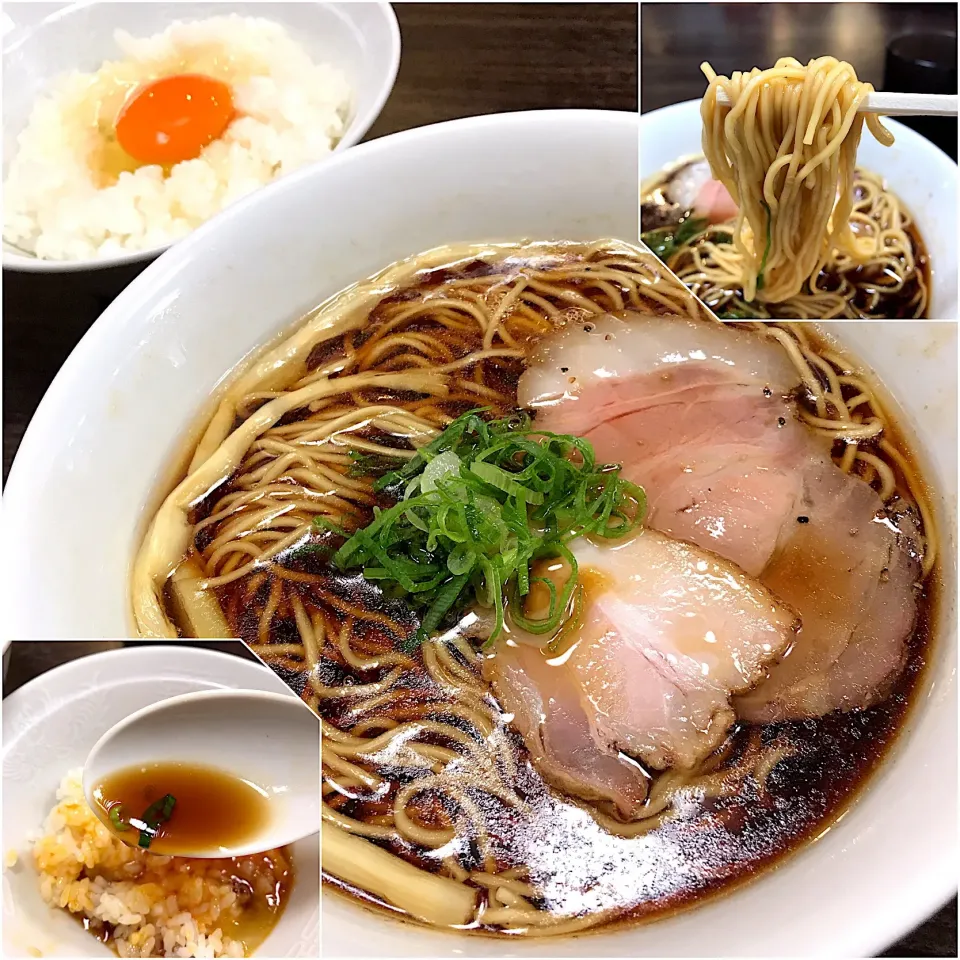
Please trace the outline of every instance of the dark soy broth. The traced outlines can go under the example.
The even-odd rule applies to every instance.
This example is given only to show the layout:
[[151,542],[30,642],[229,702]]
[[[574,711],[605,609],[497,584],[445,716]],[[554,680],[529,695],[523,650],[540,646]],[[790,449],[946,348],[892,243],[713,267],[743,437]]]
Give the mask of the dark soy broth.
[[[213,852],[228,849],[251,839],[266,825],[270,815],[269,799],[260,788],[237,776],[206,766],[172,762],[164,762],[126,768],[108,776],[95,788],[94,796],[105,821],[118,838],[131,845],[138,845],[140,831],[136,826],[148,809],[169,794],[176,800],[169,819],[159,823],[156,834],[149,843],[149,851],[158,854]],[[125,831],[116,826],[115,819],[130,823]]]
[[[832,827],[856,796],[895,739],[912,700],[928,654],[937,609],[938,571],[934,568],[917,597],[917,621],[906,650],[906,666],[887,695],[869,709],[800,721],[733,726],[713,771],[734,777],[742,759],[755,754],[773,758],[765,772],[750,760],[735,790],[713,794],[694,788],[679,796],[674,815],[633,836],[605,828],[580,799],[548,785],[481,676],[485,659],[497,656],[473,634],[443,645],[404,646],[420,624],[413,608],[355,570],[343,571],[330,562],[337,536],[312,517],[328,491],[318,479],[305,483],[299,464],[264,485],[263,497],[277,496],[276,508],[287,523],[296,492],[303,488],[303,533],[281,551],[258,559],[246,573],[216,560],[234,525],[263,505],[247,499],[262,481],[263,450],[258,447],[236,473],[191,506],[193,534],[185,562],[218,579],[210,591],[230,635],[243,638],[332,728],[371,741],[417,724],[431,725],[416,739],[430,762],[449,748],[472,761],[449,764],[462,804],[428,764],[407,760],[402,750],[380,748],[360,759],[352,755],[323,778],[323,801],[336,817],[374,828],[369,842],[429,874],[456,876],[446,861],[452,848],[412,842],[391,824],[399,797],[421,781],[434,780],[405,804],[418,831],[460,830],[453,864],[485,908],[500,909],[489,882],[498,875],[527,892],[529,909],[561,918],[592,919],[596,929],[660,917],[749,880]],[[563,323],[589,323],[591,315],[577,305],[589,294],[601,310],[623,311],[627,288],[615,304],[590,284],[588,261],[584,275],[537,283],[535,300],[550,317],[529,308],[509,322],[513,348],[451,376],[450,393],[434,398],[372,386],[325,400],[326,407],[291,409],[273,430],[270,440],[284,448],[300,438],[296,456],[308,458],[317,446],[308,430],[365,407],[396,406],[437,423],[484,405],[494,417],[513,412],[529,346]],[[305,363],[308,374],[327,366],[366,371],[406,369],[413,343],[431,365],[448,367],[485,348],[473,319],[441,324],[427,309],[403,321],[403,337],[387,350],[378,337],[418,297],[428,306],[435,286],[453,284],[452,294],[491,274],[490,265],[475,260],[428,272],[376,303],[363,327],[316,344]],[[393,468],[388,452],[413,453],[407,433],[361,418],[330,445],[322,469],[339,473],[333,488],[346,504],[336,521],[353,530],[368,523],[375,509],[394,505],[389,496],[373,487],[373,477]],[[406,916],[394,904],[326,872],[324,885],[396,916]],[[517,928],[484,921],[485,909],[465,929],[477,934],[524,936]],[[885,437],[917,473],[908,445],[891,417]],[[653,300],[641,308],[645,316],[685,312]],[[377,784],[341,783],[350,763]],[[603,589],[602,577],[582,569],[585,594]],[[254,393],[238,415],[238,425],[267,399]],[[466,808],[483,828],[484,850],[479,843],[480,831],[458,825]],[[169,579],[163,597],[172,622],[178,615]],[[516,258],[500,268],[505,277],[525,268]],[[247,539],[262,533],[261,517],[254,516]],[[816,350],[834,351],[837,345],[813,338]],[[439,624],[439,631],[455,632],[456,616]],[[179,629],[190,637],[191,622],[180,619]],[[277,525],[276,536],[286,538],[290,527]],[[485,286],[470,303],[483,302]]]

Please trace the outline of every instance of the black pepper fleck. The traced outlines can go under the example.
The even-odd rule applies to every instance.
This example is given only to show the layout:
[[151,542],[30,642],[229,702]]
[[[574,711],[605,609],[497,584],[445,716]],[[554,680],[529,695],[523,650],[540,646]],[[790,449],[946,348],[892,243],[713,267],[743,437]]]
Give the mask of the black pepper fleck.
[[798,516],[797,518],[797,522],[800,523],[804,524],[809,522],[809,517],[807,516]]
[[778,420],[778,426],[783,427],[786,423],[786,419],[783,417],[779,417]]
[[763,390],[763,395],[766,397],[771,397],[772,395],[772,390],[768,387],[764,387]]

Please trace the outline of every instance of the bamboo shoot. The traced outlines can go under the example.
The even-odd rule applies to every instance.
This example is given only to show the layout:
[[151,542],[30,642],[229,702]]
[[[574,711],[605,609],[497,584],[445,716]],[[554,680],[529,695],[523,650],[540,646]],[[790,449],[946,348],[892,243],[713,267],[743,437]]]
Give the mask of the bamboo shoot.
[[366,840],[349,834],[335,826],[324,824],[322,831],[322,858],[324,870],[341,879],[382,899],[416,917],[429,923],[444,926],[466,925],[475,919],[478,891],[454,880],[436,875],[420,869]]

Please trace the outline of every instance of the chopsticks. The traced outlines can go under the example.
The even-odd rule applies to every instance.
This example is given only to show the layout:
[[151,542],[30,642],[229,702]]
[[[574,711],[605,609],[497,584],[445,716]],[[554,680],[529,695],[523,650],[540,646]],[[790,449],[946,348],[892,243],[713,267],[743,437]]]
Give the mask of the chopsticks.
[[[861,104],[858,112],[878,114],[888,116],[902,116],[917,115],[950,117],[958,115],[958,95],[875,92],[869,94]],[[729,106],[730,102],[724,91],[719,89],[717,97],[718,105]]]

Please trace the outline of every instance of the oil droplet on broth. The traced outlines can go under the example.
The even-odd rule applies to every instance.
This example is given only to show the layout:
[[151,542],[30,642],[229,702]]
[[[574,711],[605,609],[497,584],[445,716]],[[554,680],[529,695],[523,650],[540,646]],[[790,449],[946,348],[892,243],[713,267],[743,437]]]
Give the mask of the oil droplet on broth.
[[257,836],[266,826],[271,815],[270,800],[264,790],[248,781],[224,771],[201,765],[167,762],[128,767],[107,776],[94,789],[94,799],[102,819],[117,838],[132,846],[138,846],[141,832],[135,824],[142,821],[146,811],[169,795],[176,799],[169,818],[159,823],[147,849],[152,853],[176,855],[184,851],[209,853],[232,848]]

